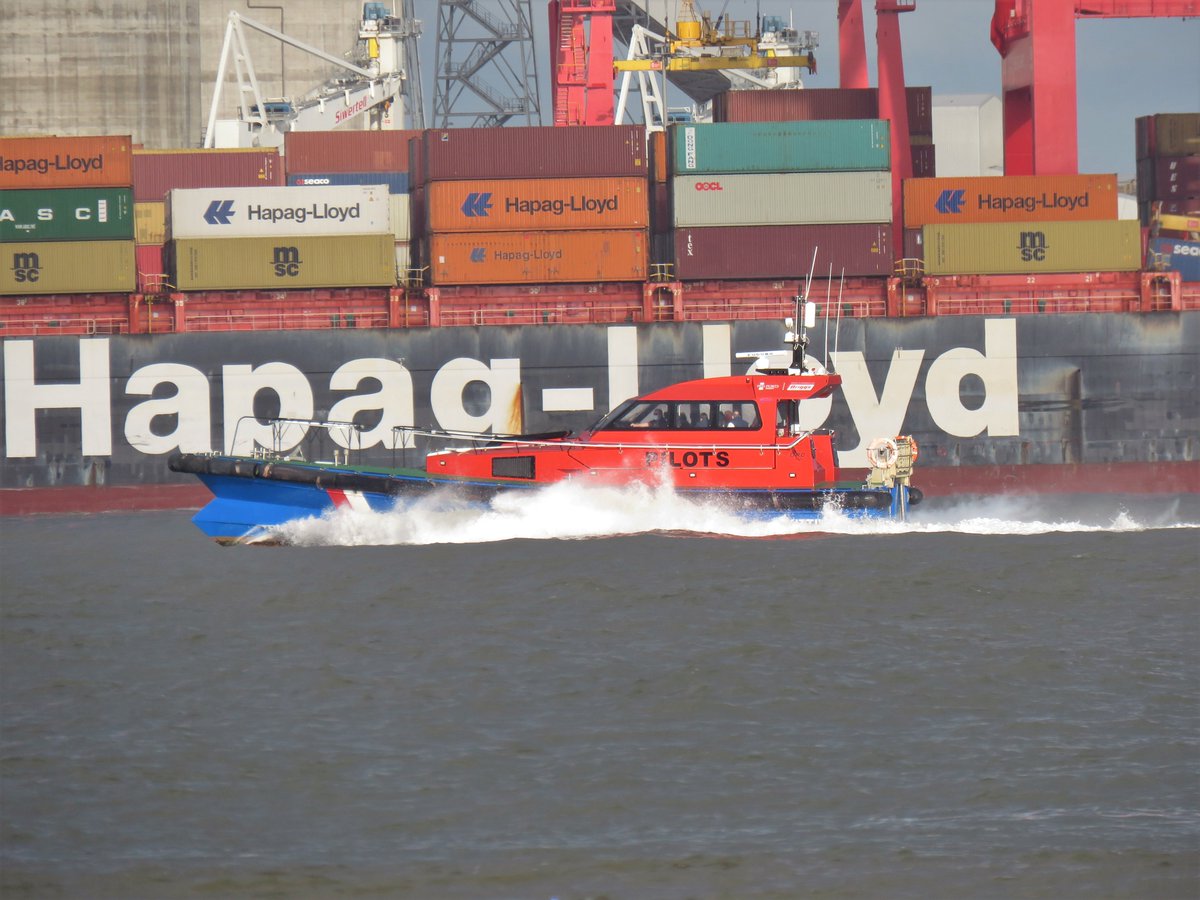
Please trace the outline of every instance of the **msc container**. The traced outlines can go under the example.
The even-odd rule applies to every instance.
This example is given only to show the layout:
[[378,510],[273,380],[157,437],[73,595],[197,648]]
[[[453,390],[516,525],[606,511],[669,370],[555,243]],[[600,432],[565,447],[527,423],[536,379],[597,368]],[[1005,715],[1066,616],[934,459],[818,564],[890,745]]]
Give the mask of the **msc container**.
[[1147,269],[1179,271],[1183,282],[1200,282],[1200,242],[1173,238],[1151,238],[1148,245]]
[[674,174],[769,173],[868,170],[876,171],[889,169],[889,123],[879,120],[860,120],[698,124],[683,124],[670,127],[670,141]]
[[1139,117],[1135,122],[1137,158],[1158,156],[1182,156],[1200,153],[1200,112],[1161,114]]
[[846,276],[879,276],[892,274],[891,226],[882,224],[843,224],[745,227],[680,228],[675,231],[675,277],[685,280],[780,278],[798,279],[806,275],[812,262],[814,248],[818,249],[818,268],[825,269],[832,260],[835,277],[844,270]]
[[932,224],[1006,222],[1109,220],[1117,218],[1117,181],[1115,173],[1095,175],[1005,176],[1001,177],[949,177],[926,179],[906,179],[903,184],[904,222],[909,228]]
[[398,241],[408,242],[412,236],[411,219],[411,209],[410,196],[406,194],[389,194],[390,217],[393,237]]
[[55,241],[132,240],[134,236],[134,207],[131,190],[127,188],[73,188],[53,190],[0,190],[0,243],[19,241]]
[[174,190],[169,193],[167,213],[169,234],[172,239],[376,234],[391,234],[390,196],[382,186],[350,186],[346,187],[289,187]]
[[175,149],[171,150],[136,150],[133,154],[133,175],[134,199],[138,202],[163,201],[169,191],[179,189],[256,186],[281,186],[285,183],[282,162],[276,149],[230,149],[218,150]]
[[166,202],[146,202],[144,203],[135,203],[135,242],[140,245],[160,245],[166,243]]
[[1139,223],[1134,220],[1069,222],[988,223],[924,226],[925,272],[932,275],[955,274],[1028,274],[1061,272],[1134,271],[1141,266],[1141,235]]
[[423,134],[420,130],[404,130],[382,131],[356,130],[352,131],[290,131],[285,134],[284,157],[287,173],[341,172],[346,173],[365,172],[406,173],[410,171],[408,141]]
[[[715,122],[749,122],[848,119],[879,119],[877,88],[807,88],[802,90],[756,91],[726,91],[713,98],[713,118]],[[910,135],[932,135],[932,92],[929,86],[907,87],[908,122]]]
[[131,160],[132,145],[130,136],[64,137],[0,138],[0,188],[28,189],[78,187],[128,187],[132,180]]
[[430,232],[477,232],[542,229],[549,230],[622,230],[648,227],[650,182],[644,178],[627,177],[621,178],[523,179],[501,179],[431,182],[426,189],[427,224]]
[[132,292],[136,286],[135,245],[132,241],[6,243],[0,249],[0,294],[9,295]]
[[286,179],[287,186],[335,186],[358,185],[385,185],[391,194],[406,194],[409,190],[409,172],[332,172],[296,174],[289,172]]
[[391,234],[345,236],[209,239],[182,239],[168,244],[168,254],[175,285],[182,290],[288,289],[297,288],[372,286],[391,286],[395,280],[395,242]]
[[864,222],[890,222],[892,214],[891,174],[884,172],[846,172],[761,175],[738,175],[680,176],[673,179],[673,218],[675,227],[859,223]]
[[429,261],[431,282],[436,285],[503,284],[570,282],[643,281],[647,274],[647,235],[645,231],[532,231],[471,234],[434,234],[429,237]]
[[420,162],[423,167],[422,176],[425,181],[497,178],[558,178],[636,176],[649,178],[644,127],[637,125],[615,126],[581,126],[566,128],[552,126],[449,129],[434,129],[424,132]]

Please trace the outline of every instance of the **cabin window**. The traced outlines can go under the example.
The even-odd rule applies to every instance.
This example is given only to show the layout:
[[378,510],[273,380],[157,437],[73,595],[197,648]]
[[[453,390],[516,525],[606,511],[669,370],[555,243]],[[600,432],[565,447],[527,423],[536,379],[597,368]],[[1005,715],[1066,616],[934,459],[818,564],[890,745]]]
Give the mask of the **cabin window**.
[[492,463],[492,476],[497,477],[535,479],[535,458],[531,456],[520,456],[518,457],[509,457],[493,458]]
[[594,430],[635,430],[639,429],[693,431],[729,427],[756,429],[762,425],[757,404],[751,401],[651,401],[637,400],[620,407],[599,423]]

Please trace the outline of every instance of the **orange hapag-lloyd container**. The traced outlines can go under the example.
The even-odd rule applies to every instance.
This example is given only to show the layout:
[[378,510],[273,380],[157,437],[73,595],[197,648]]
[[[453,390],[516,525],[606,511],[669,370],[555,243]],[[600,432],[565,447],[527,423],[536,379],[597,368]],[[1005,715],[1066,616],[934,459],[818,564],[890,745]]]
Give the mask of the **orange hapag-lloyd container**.
[[481,285],[553,282],[640,281],[647,277],[647,232],[643,230],[615,231],[557,231],[496,232],[476,234],[433,234],[429,239],[429,265],[431,281],[436,285]]
[[132,137],[127,136],[13,137],[0,138],[0,188],[18,189],[81,187],[129,187],[132,183]]
[[649,214],[649,184],[644,177],[607,177],[601,178],[526,179],[491,179],[430,182],[427,187],[426,200],[429,231],[433,233],[458,232],[494,232],[514,230],[615,230],[648,228]]
[[1117,181],[1115,174],[914,178],[903,182],[904,227],[914,228],[930,224],[945,224],[1115,220],[1117,216]]

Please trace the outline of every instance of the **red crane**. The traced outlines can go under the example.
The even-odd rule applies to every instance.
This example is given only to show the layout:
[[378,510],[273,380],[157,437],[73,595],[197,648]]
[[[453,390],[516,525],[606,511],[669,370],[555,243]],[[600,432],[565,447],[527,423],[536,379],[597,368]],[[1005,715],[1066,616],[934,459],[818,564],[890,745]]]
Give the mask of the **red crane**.
[[548,5],[551,49],[555,56],[551,67],[555,125],[604,125],[614,123],[613,72],[613,35],[612,18],[616,11],[616,0],[551,0]]

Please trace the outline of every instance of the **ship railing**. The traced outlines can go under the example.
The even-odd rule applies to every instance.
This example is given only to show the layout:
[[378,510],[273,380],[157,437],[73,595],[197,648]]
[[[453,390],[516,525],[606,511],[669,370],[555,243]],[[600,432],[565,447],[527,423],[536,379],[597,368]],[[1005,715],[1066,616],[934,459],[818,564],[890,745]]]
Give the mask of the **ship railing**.
[[[274,417],[263,420],[253,415],[239,417],[235,426],[231,445],[234,455],[239,455],[236,449],[246,443],[250,444],[249,456],[266,460],[294,460],[336,465],[350,463],[350,453],[363,451],[363,434],[369,430],[366,426],[350,421],[322,420],[288,417]],[[259,430],[264,424],[270,428],[269,445],[260,442],[258,433],[248,438],[242,430]]]
[[[685,450],[712,451],[727,450],[772,452],[792,450],[818,432],[809,430],[787,435],[786,442],[760,443],[723,443],[719,441],[612,441],[607,439],[586,441],[566,437],[560,438],[482,433],[447,429],[436,429],[417,426],[394,426],[392,431],[397,433],[399,442],[406,447],[415,446],[415,437],[469,444],[463,450],[493,449],[499,447],[539,449],[585,448],[594,449],[600,448],[634,452],[649,450]],[[733,429],[744,434],[745,429]]]
[[119,316],[107,317],[87,317],[44,315],[30,318],[14,318],[0,317],[0,337],[37,337],[55,335],[80,336],[125,334],[131,331],[128,318]]
[[280,330],[302,330],[356,328],[387,328],[389,323],[386,310],[360,310],[337,312],[324,310],[310,311],[277,309],[269,312],[227,312],[203,314],[188,312],[186,320],[188,331]]

